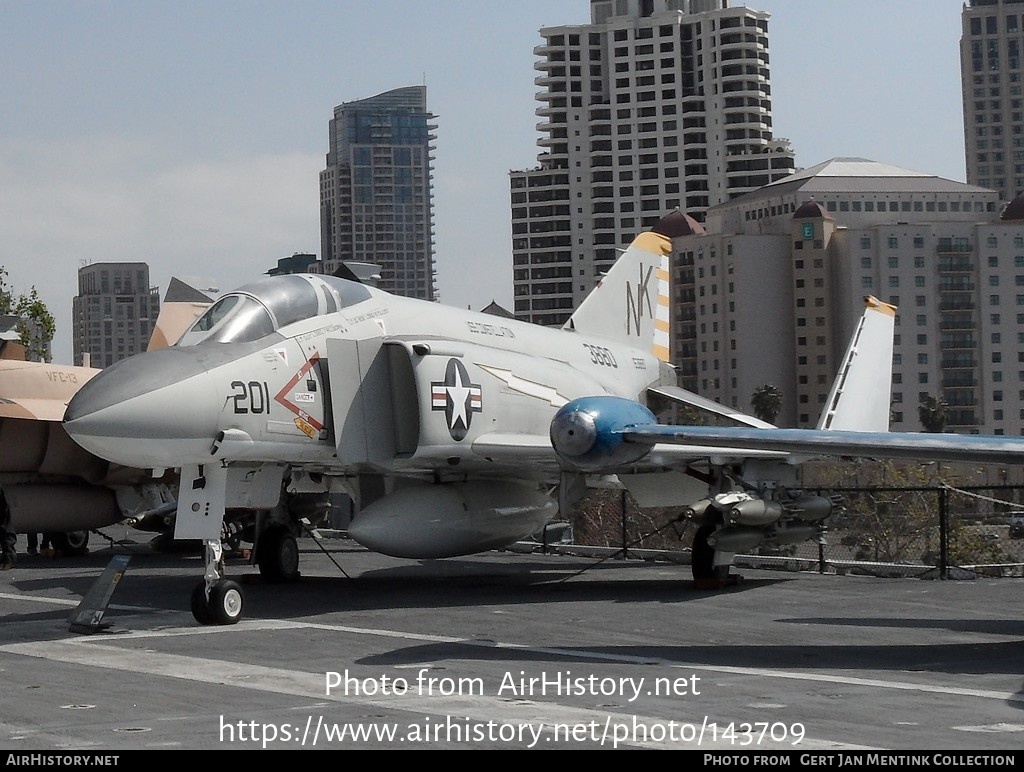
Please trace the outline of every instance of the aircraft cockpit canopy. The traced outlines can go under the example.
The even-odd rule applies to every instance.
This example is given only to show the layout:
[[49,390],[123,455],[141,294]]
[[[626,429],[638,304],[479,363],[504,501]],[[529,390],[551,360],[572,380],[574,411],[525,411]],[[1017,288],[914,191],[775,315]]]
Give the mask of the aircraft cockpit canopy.
[[303,274],[266,277],[219,298],[184,334],[176,345],[190,346],[207,341],[222,343],[255,341],[295,322],[347,308],[369,298],[371,293],[361,284],[335,277]]

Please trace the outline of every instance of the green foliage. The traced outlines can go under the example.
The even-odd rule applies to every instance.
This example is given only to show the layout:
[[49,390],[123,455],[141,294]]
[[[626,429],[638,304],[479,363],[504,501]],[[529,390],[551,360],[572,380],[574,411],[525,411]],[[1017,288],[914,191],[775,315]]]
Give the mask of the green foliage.
[[925,432],[932,433],[942,433],[947,423],[948,417],[948,405],[941,397],[929,396],[919,404],[919,419]]
[[1009,560],[999,540],[995,535],[981,531],[976,527],[966,526],[954,518],[951,524],[951,531],[949,543],[949,560],[954,565],[974,565],[990,563],[999,563]]
[[[845,509],[831,518],[829,525],[844,545],[857,546],[855,559],[893,563],[913,562],[920,560],[926,565],[937,565],[940,546],[940,490],[943,485],[975,485],[983,483],[984,470],[963,465],[955,466],[861,459],[842,463],[815,463],[804,465],[804,484],[810,487],[835,488],[919,488],[924,490],[870,490],[844,494]],[[977,500],[949,492],[948,497],[949,530],[948,537],[949,560],[951,565],[968,565],[1003,562],[1007,559],[1005,544],[990,528],[969,523],[975,517]]]
[[775,385],[765,384],[756,388],[752,394],[751,403],[755,416],[761,420],[770,423],[774,423],[782,407],[782,393]]
[[[845,534],[850,541],[862,546],[855,558],[883,562],[905,562],[916,560],[929,546],[938,522],[938,501],[936,490],[914,491],[868,490],[861,492],[844,494],[845,506],[843,512],[831,518],[830,527]],[[860,459],[839,464],[829,463],[806,465],[803,482],[810,487],[839,488],[917,488],[940,485],[935,467],[929,465]]]
[[19,321],[17,327],[22,344],[25,348],[29,360],[49,361],[49,345],[55,335],[56,327],[54,318],[40,297],[34,285],[27,294],[15,295],[9,285],[9,275],[6,269],[0,265],[0,314],[19,316]]

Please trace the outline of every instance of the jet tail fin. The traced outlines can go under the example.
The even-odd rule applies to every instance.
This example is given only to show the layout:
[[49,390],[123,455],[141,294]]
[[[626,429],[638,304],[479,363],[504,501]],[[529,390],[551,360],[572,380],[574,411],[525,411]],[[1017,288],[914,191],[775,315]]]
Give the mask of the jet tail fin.
[[173,345],[180,339],[183,334],[206,310],[213,303],[213,299],[201,291],[172,276],[167,290],[146,351],[153,351]]
[[865,311],[853,335],[817,426],[821,430],[840,430],[870,432],[887,432],[889,427],[892,373],[893,338],[896,307],[869,296],[864,298]]
[[703,232],[701,225],[677,210],[660,220],[651,230],[638,236],[576,310],[563,328],[622,342],[635,347],[650,351],[662,361],[669,361],[669,255],[672,250],[672,238]]

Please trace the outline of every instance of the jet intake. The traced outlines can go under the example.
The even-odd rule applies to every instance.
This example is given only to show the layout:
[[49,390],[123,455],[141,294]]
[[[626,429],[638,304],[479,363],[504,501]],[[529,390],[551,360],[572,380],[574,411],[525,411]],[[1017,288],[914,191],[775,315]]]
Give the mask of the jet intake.
[[96,485],[107,475],[109,463],[90,454],[73,442],[60,423],[32,419],[0,418],[0,472],[34,473],[79,479]]
[[96,529],[110,525],[122,519],[122,514],[113,491],[106,488],[82,485],[57,485],[25,484],[5,486],[4,493],[10,509],[12,529],[18,533],[50,531],[61,532]]
[[414,558],[437,558],[459,556],[507,546],[536,532],[556,514],[557,506],[554,501],[531,485],[509,480],[488,480],[445,484],[418,483],[400,489],[379,499],[356,515],[348,529],[349,536],[369,549],[397,557]]

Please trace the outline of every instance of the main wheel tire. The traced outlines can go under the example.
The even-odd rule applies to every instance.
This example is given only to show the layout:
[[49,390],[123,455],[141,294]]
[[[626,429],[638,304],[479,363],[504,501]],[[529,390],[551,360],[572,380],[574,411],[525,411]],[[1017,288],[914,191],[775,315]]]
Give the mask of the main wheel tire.
[[241,587],[236,581],[221,579],[215,583],[210,593],[209,602],[209,611],[213,622],[220,625],[229,625],[237,623],[241,618],[244,605],[244,595]]
[[716,577],[714,562],[715,549],[708,543],[708,537],[718,528],[712,524],[704,524],[699,527],[693,539],[691,558],[691,572],[694,580],[710,580]]
[[256,561],[262,576],[273,582],[291,582],[299,577],[299,561],[300,555],[296,538],[285,526],[273,526],[265,531],[261,536],[257,548],[257,556]]
[[193,590],[191,596],[191,610],[194,618],[200,625],[209,625],[213,623],[210,607],[206,597],[206,589],[205,580],[200,580]]
[[66,532],[54,533],[50,535],[51,543],[53,549],[65,556],[82,556],[88,554],[88,543],[89,535],[88,531],[72,531]]

